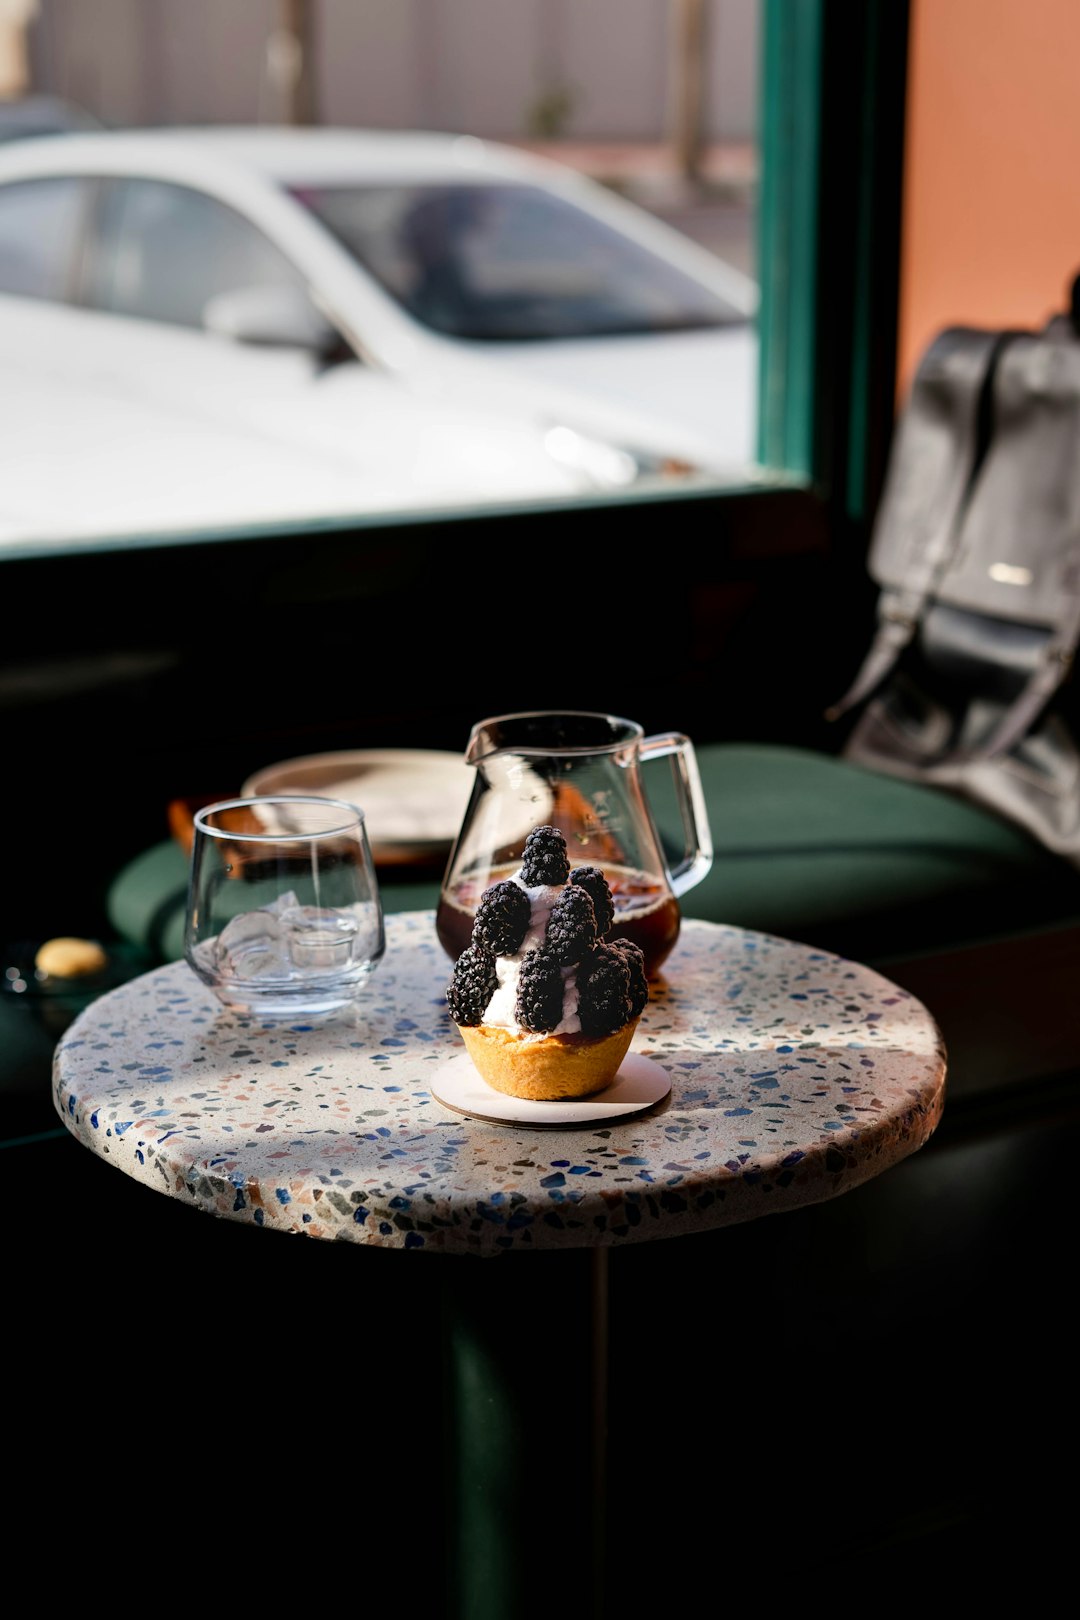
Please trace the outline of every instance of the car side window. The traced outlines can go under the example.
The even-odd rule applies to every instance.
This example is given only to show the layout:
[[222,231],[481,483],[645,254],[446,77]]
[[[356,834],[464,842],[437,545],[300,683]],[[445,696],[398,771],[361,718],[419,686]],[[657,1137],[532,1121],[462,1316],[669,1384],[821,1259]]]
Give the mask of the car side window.
[[88,189],[87,182],[75,177],[51,177],[10,183],[0,187],[0,293],[53,301],[65,301],[70,293]]
[[205,306],[217,295],[254,287],[303,286],[302,278],[288,259],[260,230],[227,205],[188,186],[147,180],[115,182],[108,189],[99,218],[96,248],[84,298],[93,308],[189,328],[202,328]]

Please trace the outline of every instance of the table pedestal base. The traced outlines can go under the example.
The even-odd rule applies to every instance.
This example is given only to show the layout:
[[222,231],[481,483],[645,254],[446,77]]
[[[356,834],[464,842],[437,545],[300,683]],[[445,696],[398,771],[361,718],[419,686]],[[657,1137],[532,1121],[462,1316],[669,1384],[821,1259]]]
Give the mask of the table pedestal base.
[[449,1620],[524,1620],[534,1613],[572,1612],[588,1620],[599,1620],[603,1596],[607,1443],[608,1251],[600,1249],[518,1255],[513,1260],[464,1265],[444,1282],[446,1368]]

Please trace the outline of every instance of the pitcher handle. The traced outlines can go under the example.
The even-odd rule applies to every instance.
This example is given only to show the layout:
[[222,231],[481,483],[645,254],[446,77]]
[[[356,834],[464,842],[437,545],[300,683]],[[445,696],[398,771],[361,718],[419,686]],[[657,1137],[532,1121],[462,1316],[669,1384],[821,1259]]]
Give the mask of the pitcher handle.
[[707,811],[694,748],[688,736],[678,733],[645,737],[639,745],[639,759],[650,760],[666,756],[670,758],[684,836],[684,853],[681,859],[668,873],[673,893],[679,897],[701,881],[711,869],[714,853]]

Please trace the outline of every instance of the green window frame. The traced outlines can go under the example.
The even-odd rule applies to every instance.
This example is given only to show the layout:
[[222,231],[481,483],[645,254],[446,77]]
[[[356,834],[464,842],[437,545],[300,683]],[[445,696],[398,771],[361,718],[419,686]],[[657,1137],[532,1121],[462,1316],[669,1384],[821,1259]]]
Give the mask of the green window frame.
[[838,0],[764,0],[760,92],[761,196],[759,206],[759,261],[761,272],[759,454],[763,463],[816,486],[847,522],[864,523],[879,491],[893,418],[909,10],[907,0],[867,0],[855,7]]
[[[7,638],[0,659],[0,697],[42,661],[81,658],[86,682],[103,646],[124,655],[134,648],[168,649],[180,673],[196,664],[210,626],[240,625],[252,611],[325,613],[329,604],[356,622],[374,609],[382,623],[404,601],[451,593],[460,571],[513,581],[528,558],[556,547],[562,556],[609,557],[617,545],[643,548],[676,611],[689,612],[683,573],[714,594],[789,579],[791,661],[804,654],[797,600],[808,570],[831,568],[837,586],[858,588],[863,579],[867,524],[882,477],[893,420],[903,132],[908,20],[908,0],[762,0],[759,107],[762,178],[759,202],[760,465],[737,484],[509,506],[369,517],[182,537],[102,540],[59,555],[32,548],[0,557]],[[327,693],[308,691],[282,719],[283,733]],[[337,696],[325,716],[330,728],[358,712]],[[834,690],[846,682],[855,645],[828,675]],[[765,711],[748,706],[745,682],[740,713],[745,736]],[[638,587],[650,606],[656,596],[650,579]]]

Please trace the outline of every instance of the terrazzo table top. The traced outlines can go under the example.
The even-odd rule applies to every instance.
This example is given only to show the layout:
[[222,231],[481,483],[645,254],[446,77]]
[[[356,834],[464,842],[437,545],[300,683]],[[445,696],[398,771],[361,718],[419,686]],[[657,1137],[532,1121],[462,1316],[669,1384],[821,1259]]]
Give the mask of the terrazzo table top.
[[74,1021],[59,1044],[54,1059],[54,1101],[65,1125],[86,1147],[144,1185],[217,1216],[274,1231],[394,1248],[494,1255],[508,1250],[593,1246],[656,1239],[740,1222],[840,1195],[902,1160],[927,1142],[944,1104],[945,1055],[936,1023],[922,1003],[868,967],[800,944],[733,927],[687,920],[635,1035],[633,1048],[664,1065],[672,1080],[671,1096],[646,1114],[568,1130],[485,1124],[449,1111],[430,1094],[430,1076],[463,1048],[443,999],[450,968],[426,910],[387,917],[387,953],[350,1012],[301,1024],[270,1023],[224,1010],[183,961],[157,969],[99,998]]

